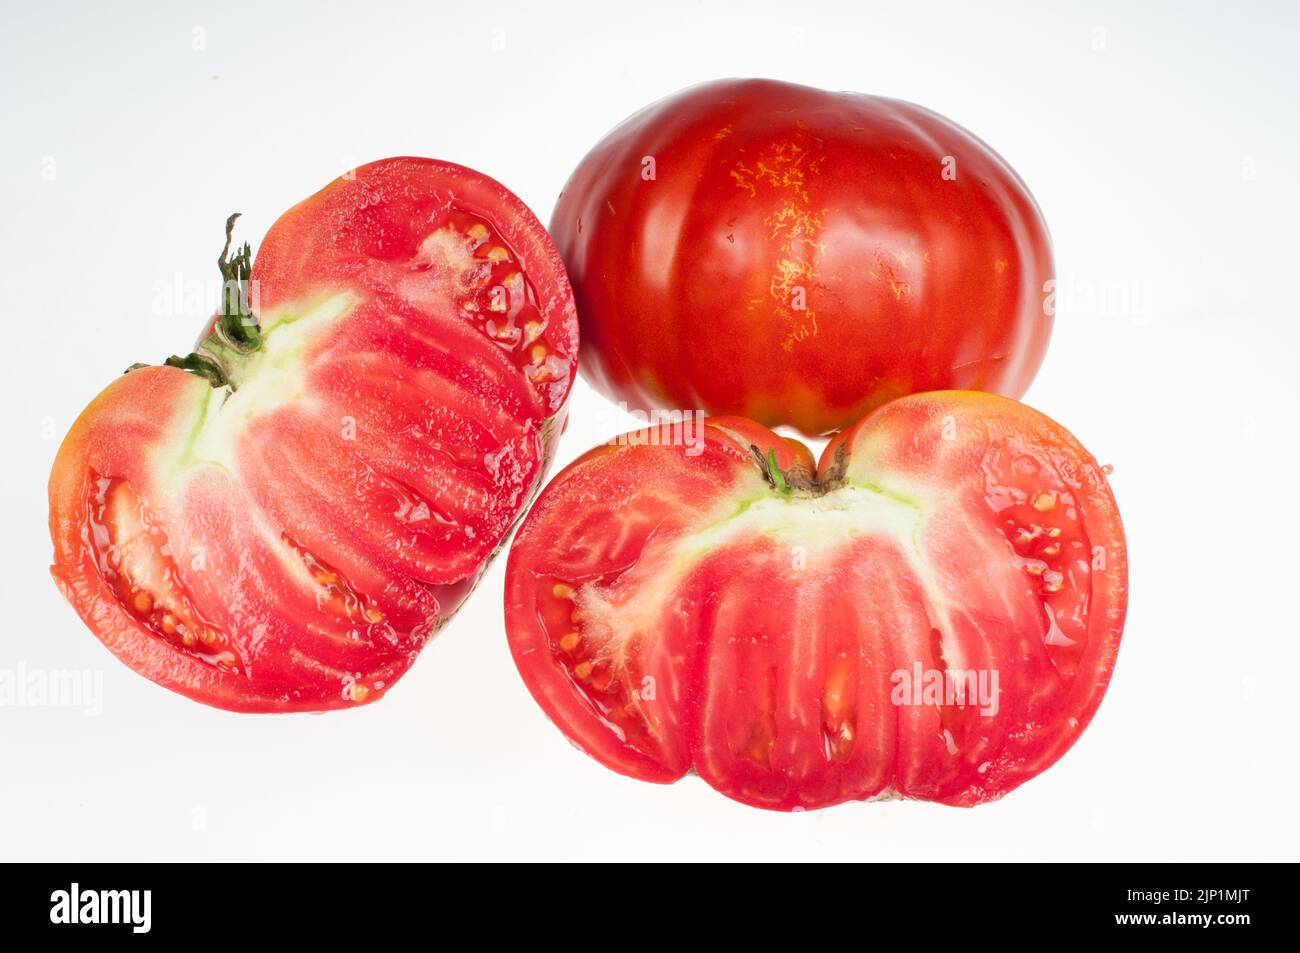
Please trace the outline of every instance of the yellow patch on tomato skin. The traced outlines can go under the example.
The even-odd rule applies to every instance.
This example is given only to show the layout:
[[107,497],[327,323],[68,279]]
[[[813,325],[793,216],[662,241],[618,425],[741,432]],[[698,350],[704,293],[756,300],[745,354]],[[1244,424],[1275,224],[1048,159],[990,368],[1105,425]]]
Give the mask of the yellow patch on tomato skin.
[[876,260],[877,267],[867,271],[873,281],[886,283],[896,302],[900,302],[912,292],[912,283],[900,276],[895,270],[894,262],[901,268],[906,268],[914,255],[906,250],[899,250],[886,255],[877,251]]
[[736,168],[729,173],[730,177],[736,182],[738,188],[746,192],[752,198],[756,197],[757,191],[756,187],[752,178],[752,171],[745,167],[742,163],[738,163]]
[[[792,138],[770,142],[756,160],[738,160],[729,174],[739,188],[751,198],[756,198],[761,187],[785,194],[779,208],[764,219],[771,240],[779,245],[766,295],[777,305],[777,313],[790,324],[780,345],[788,353],[798,344],[818,335],[819,327],[816,312],[808,300],[820,277],[815,266],[815,256],[826,247],[817,240],[824,227],[823,218],[827,210],[809,208],[808,182],[819,170],[823,158]],[[762,302],[751,299],[750,310]]]
[[797,286],[807,289],[818,276],[810,262],[791,258],[780,258],[776,263],[776,272],[771,279],[769,290],[770,295],[783,305],[789,307],[792,290]]
[[768,216],[763,222],[771,229],[769,237],[773,239],[783,238],[788,247],[796,243],[806,244],[820,251],[824,246],[815,240],[823,228],[822,214],[827,210],[812,212],[788,201],[779,211]]
[[[818,332],[817,314],[808,300],[820,277],[814,266],[813,259],[816,253],[824,249],[824,244],[816,240],[823,227],[822,211],[813,212],[789,200],[777,211],[767,217],[764,222],[770,229],[770,239],[780,240],[782,257],[777,260],[776,269],[769,283],[768,293],[793,323],[782,344],[783,350],[790,351],[794,345],[815,336]],[[794,307],[795,288],[802,288],[802,307]]]
[[738,160],[730,174],[737,186],[753,197],[757,195],[757,187],[761,184],[780,190],[792,192],[804,203],[808,202],[807,182],[809,177],[818,174],[822,160],[820,154],[809,158],[810,153],[807,148],[792,140],[778,140],[769,144],[752,166]]
[[[819,332],[815,308],[807,307],[807,298],[818,277],[810,262],[787,258],[777,260],[776,271],[769,282],[769,295],[776,301],[782,312],[790,318],[791,325],[781,345],[784,350],[791,351],[794,345],[813,337]],[[796,288],[803,289],[804,309],[793,308],[793,300]]]

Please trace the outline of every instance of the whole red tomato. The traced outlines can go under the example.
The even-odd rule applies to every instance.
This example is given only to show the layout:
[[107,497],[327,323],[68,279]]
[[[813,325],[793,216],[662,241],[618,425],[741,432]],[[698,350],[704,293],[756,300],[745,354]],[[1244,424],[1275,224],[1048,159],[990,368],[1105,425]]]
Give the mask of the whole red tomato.
[[397,158],[362,166],[284,214],[269,231],[251,268],[249,248],[220,260],[227,287],[222,313],[195,353],[159,366],[137,366],[108,386],[81,414],[59,450],[48,485],[55,580],[87,625],[126,664],[156,682],[207,704],[244,711],[321,710],[376,700],[407,670],[426,641],[452,616],[539,485],[559,434],[577,355],[577,321],[562,264],[539,222],[519,200],[496,182],[469,169],[425,159]]
[[997,799],[1047,768],[1079,738],[1102,699],[1118,651],[1127,601],[1125,533],[1103,470],[1074,437],[1045,416],[1009,399],[976,391],[917,394],[886,404],[831,441],[816,464],[805,447],[740,418],[710,417],[700,427],[650,428],[588,452],[546,486],[512,544],[506,579],[506,627],[517,667],[542,709],[580,748],[613,770],[647,781],[672,782],[692,770],[732,799],[771,809],[815,808],[853,799],[907,797],[965,806]]
[[564,187],[550,226],[573,283],[583,338],[582,371],[601,392],[636,409],[675,408],[743,415],[769,426],[786,424],[812,436],[843,428],[886,400],[913,392],[945,388],[980,389],[1017,397],[1027,389],[1043,357],[1052,324],[1043,300],[1053,269],[1048,234],[1036,204],[1015,172],[983,142],[940,115],[907,102],[762,80],[724,80],[692,88],[647,107],[622,123],[588,153]]

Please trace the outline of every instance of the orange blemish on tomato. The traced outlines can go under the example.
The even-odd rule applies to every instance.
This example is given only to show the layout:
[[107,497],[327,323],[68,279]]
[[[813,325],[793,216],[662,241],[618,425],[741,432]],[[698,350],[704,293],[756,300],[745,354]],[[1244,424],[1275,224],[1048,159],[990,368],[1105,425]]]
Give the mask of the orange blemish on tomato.
[[770,144],[752,166],[738,160],[730,174],[734,181],[753,198],[756,194],[758,185],[763,184],[780,190],[793,192],[807,203],[809,197],[806,189],[807,173],[816,174],[820,163],[815,161],[804,164],[809,152],[804,147],[790,140],[779,140]]
[[753,180],[753,171],[742,164],[737,162],[737,166],[728,175],[736,182],[738,188],[746,192],[752,198],[756,197],[757,190]]
[[[793,326],[781,346],[789,352],[793,345],[816,335],[818,330],[816,312],[808,299],[820,279],[812,259],[824,246],[816,240],[823,227],[822,212],[814,212],[807,207],[808,197],[802,186],[802,179],[798,178],[794,197],[786,200],[779,209],[766,217],[764,221],[769,230],[769,238],[780,245],[776,269],[769,282],[768,294],[777,304],[779,311],[790,319]],[[795,179],[777,178],[761,161],[758,168],[765,171],[758,180],[768,181],[780,188],[790,188]],[[797,287],[802,289],[801,304],[795,305],[794,292]]]
[[770,229],[769,238],[776,239],[785,235],[787,249],[800,244],[819,250],[823,249],[824,245],[815,241],[823,226],[821,213],[815,213],[788,201],[780,210],[766,217],[764,222]]

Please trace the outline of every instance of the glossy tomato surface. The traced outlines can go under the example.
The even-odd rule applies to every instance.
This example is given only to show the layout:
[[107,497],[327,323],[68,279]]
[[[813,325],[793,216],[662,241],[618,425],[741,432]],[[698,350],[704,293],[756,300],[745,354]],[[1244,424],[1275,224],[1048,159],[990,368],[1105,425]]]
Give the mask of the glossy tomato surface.
[[577,357],[577,322],[561,262],[541,225],[519,200],[493,180],[462,167],[426,159],[398,158],[362,166],[281,216],[264,240],[246,286],[257,322],[249,331],[222,322],[187,361],[191,368],[140,365],[109,385],[80,415],[57,455],[49,485],[54,579],[88,626],[125,664],[158,683],[213,706],[246,711],[322,710],[376,700],[388,689],[462,602],[540,483],[559,431]]
[[788,425],[813,436],[842,429],[885,400],[937,388],[981,389],[1019,398],[1043,359],[1052,324],[1045,303],[1053,268],[1048,233],[1035,202],[1016,173],[980,139],[929,109],[901,101],[764,80],[725,80],[688,89],[631,115],[591,150],[570,177],[554,211],[550,227],[573,282],[583,334],[583,372],[601,393],[634,409],[673,408],[742,415],[769,426]]
[[1127,602],[1126,551],[1120,517],[1102,468],[1070,434],[1045,416],[1008,398],[978,392],[937,392],[887,403],[831,442],[816,464],[805,448],[744,419],[711,417],[700,429],[651,428],[588,452],[548,484],[514,540],[507,568],[506,615],[510,646],[525,683],[548,716],[583,750],[613,770],[647,781],[672,782],[692,770],[728,797],[769,809],[817,808],[848,800],[905,797],[969,806],[997,799],[1055,762],[1082,734],[1105,692],[1118,649]]

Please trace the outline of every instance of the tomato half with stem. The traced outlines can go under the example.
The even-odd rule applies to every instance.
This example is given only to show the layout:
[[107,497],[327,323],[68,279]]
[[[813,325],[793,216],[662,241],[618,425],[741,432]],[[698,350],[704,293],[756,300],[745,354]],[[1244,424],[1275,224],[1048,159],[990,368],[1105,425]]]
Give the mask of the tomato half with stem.
[[423,645],[456,611],[539,486],[561,428],[577,355],[577,322],[563,267],[543,228],[523,203],[496,182],[467,168],[426,159],[396,158],[362,166],[287,212],[272,226],[253,264],[248,246],[230,255],[230,227],[220,263],[225,283],[222,310],[195,352],[157,366],[137,366],[108,386],[81,414],[57,453],[49,484],[54,579],[87,625],[127,665],[160,684],[213,706],[244,711],[325,710],[376,700],[408,669]]
[[823,807],[847,800],[904,797],[968,806],[996,799],[1052,765],[1078,738],[1101,702],[1119,646],[1127,598],[1125,538],[1104,470],[1068,432],[1043,415],[1008,398],[977,392],[934,392],[891,401],[831,441],[816,464],[806,448],[741,418],[709,418],[698,428],[668,424],[638,432],[583,455],[548,484],[513,541],[506,581],[506,621],[512,653],[526,684],[547,715],[583,750],[613,770],[648,781],[671,782],[693,770],[719,791],[746,804],[781,810]]
[[620,123],[581,160],[560,195],[549,225],[573,281],[583,336],[582,372],[599,391],[635,409],[700,409],[821,435],[849,426],[879,404],[908,393],[944,389],[981,389],[1019,398],[1029,386],[1044,356],[1052,325],[1049,298],[1053,269],[1048,229],[1024,182],[989,145],[947,118],[914,103],[766,80],[730,80],[701,84],[654,103]]

